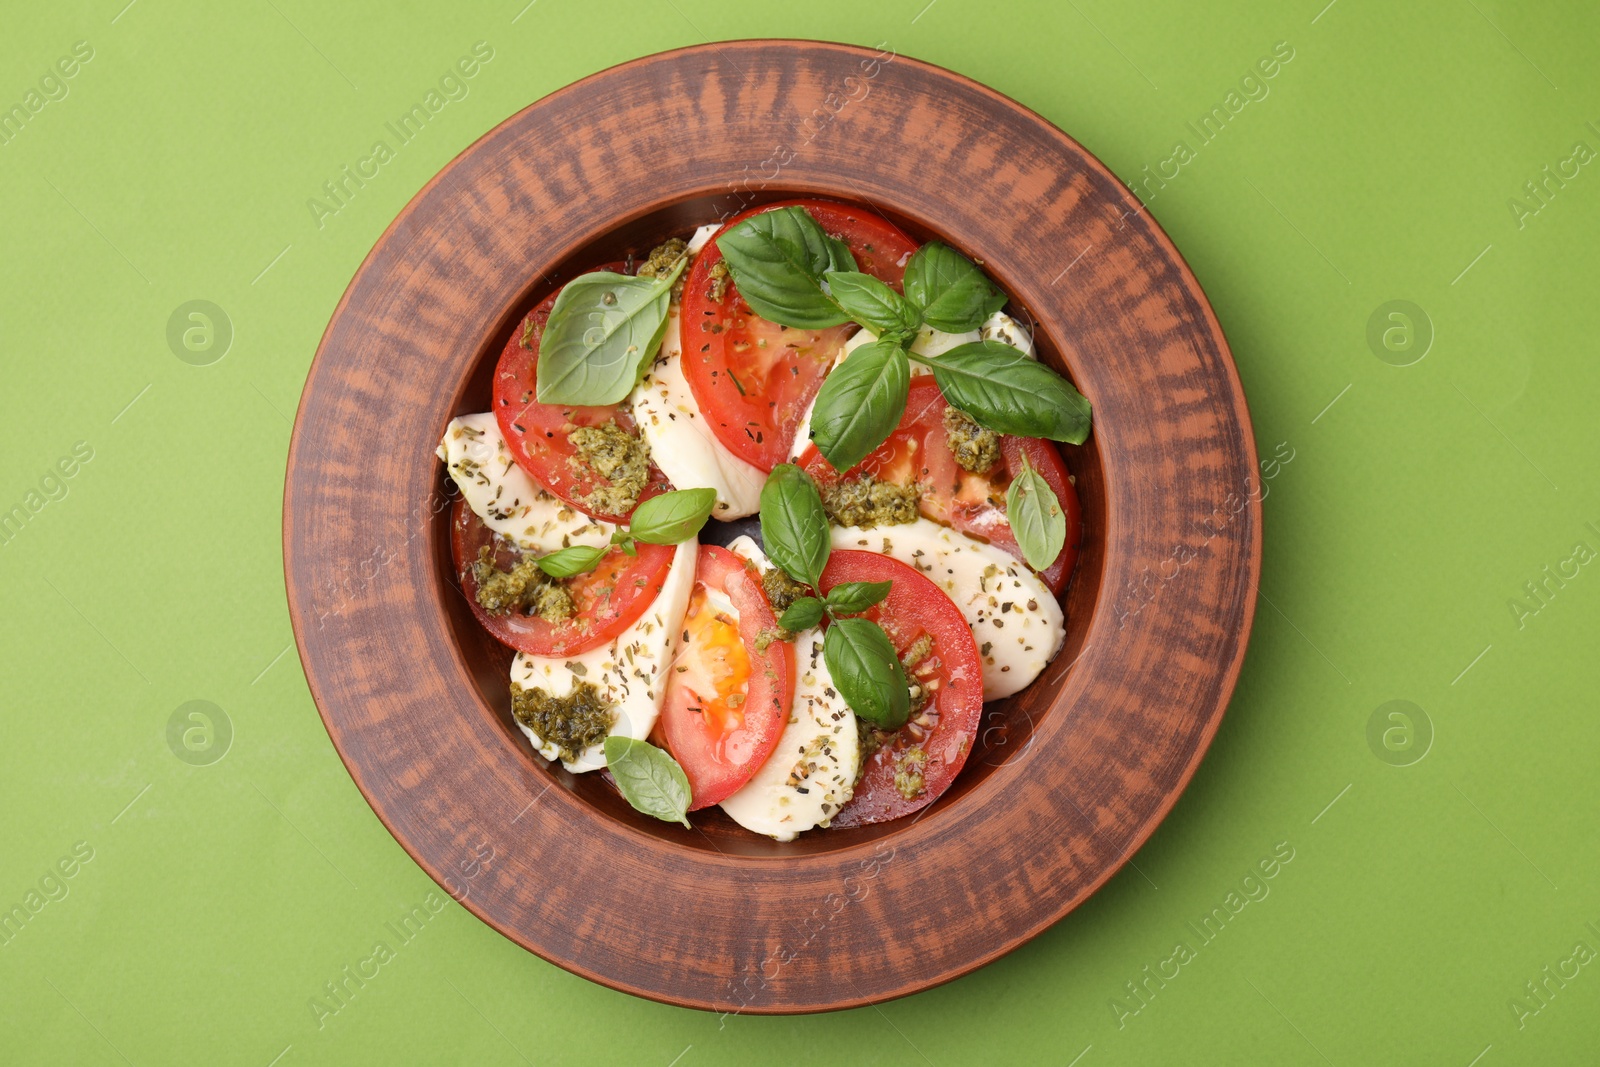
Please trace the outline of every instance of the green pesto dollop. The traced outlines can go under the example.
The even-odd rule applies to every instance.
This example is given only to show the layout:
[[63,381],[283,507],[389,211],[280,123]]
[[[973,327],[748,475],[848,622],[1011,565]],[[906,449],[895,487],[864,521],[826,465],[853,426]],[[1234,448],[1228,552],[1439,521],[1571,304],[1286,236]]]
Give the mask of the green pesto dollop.
[[932,653],[933,643],[931,637],[925,633],[915,641],[900,657],[903,668],[908,677],[909,687],[909,702],[908,716],[912,718],[918,717],[931,701],[932,693],[925,682],[917,673],[916,668]]
[[708,272],[710,280],[708,287],[708,295],[712,301],[720,304],[724,300],[731,275],[725,261],[719,261],[711,266]]
[[882,481],[869,473],[825,488],[821,493],[824,509],[829,519],[837,525],[866,528],[912,523],[918,518],[921,492],[916,485],[904,485]]
[[648,448],[641,438],[622,429],[612,420],[601,426],[584,426],[572,431],[569,438],[577,453],[571,462],[604,478],[609,484],[594,490],[581,499],[589,511],[612,515],[624,515],[635,507],[648,482],[650,458]]
[[923,633],[900,657],[904,669],[908,672],[912,671],[925,659],[931,654],[933,644],[931,636]]
[[687,253],[687,243],[679,238],[672,238],[655,248],[639,266],[635,275],[644,278],[655,278],[668,274],[673,265]]
[[758,631],[755,643],[757,653],[764,653],[775,642],[781,641],[785,642],[794,640],[795,634],[778,625],[773,627],[764,627]]
[[616,720],[613,706],[602,698],[599,690],[592,682],[579,682],[565,697],[554,697],[541,688],[525,689],[513,681],[511,686],[513,713],[516,719],[531,730],[544,742],[557,748],[562,759],[571,763],[582,752],[604,741]]
[[995,431],[981,427],[969,414],[953,406],[947,406],[943,415],[947,444],[958,465],[969,472],[981,473],[991,468],[1000,456],[1000,435]]
[[926,764],[926,754],[920,746],[914,746],[906,749],[897,756],[895,762],[895,787],[906,800],[914,800],[923,793],[925,784],[923,770]]
[[809,587],[792,579],[781,568],[771,567],[763,574],[762,581],[763,589],[775,615],[781,617],[796,600],[812,595]]
[[565,583],[544,573],[539,567],[535,557],[525,557],[508,571],[498,569],[494,563],[492,547],[484,545],[472,567],[477,586],[476,600],[490,614],[499,615],[517,611],[542,618],[553,623],[565,621],[575,614],[575,604]]

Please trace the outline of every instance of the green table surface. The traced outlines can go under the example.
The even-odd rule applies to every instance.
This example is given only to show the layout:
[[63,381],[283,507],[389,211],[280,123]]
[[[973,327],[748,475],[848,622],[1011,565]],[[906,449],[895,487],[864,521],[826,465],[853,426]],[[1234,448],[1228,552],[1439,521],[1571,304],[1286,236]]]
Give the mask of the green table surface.
[[[0,131],[0,448],[5,453],[0,532],[5,728],[0,754],[0,909],[0,1061],[35,1063],[749,1063],[803,1055],[853,1063],[1558,1064],[1600,1058],[1600,800],[1594,719],[1600,592],[1600,478],[1596,469],[1600,105],[1594,5],[1472,0],[1120,5],[1103,0],[1001,5],[965,0],[759,4],[551,0],[361,6],[286,0],[215,4],[98,0],[8,7],[0,34],[0,108],[22,107]],[[517,948],[439,892],[376,820],[331,748],[293,651],[281,571],[280,502],[290,421],[319,336],[358,263],[410,196],[465,146],[528,102],[604,67],[661,49],[747,35],[813,37],[888,47],[974,77],[1042,112],[1140,189],[1204,286],[1231,341],[1264,455],[1290,456],[1267,485],[1265,565],[1253,639],[1233,703],[1187,794],[1129,866],[1079,910],[1021,950],[964,979],[896,1003],[811,1018],[721,1017],[644,1002],[579,979]],[[493,55],[337,214],[307,206],[480,41]],[[393,948],[377,975],[336,1002],[325,991],[382,940]],[[388,926],[433,895],[444,906],[405,941]],[[212,332],[187,317],[195,300],[211,302]]]

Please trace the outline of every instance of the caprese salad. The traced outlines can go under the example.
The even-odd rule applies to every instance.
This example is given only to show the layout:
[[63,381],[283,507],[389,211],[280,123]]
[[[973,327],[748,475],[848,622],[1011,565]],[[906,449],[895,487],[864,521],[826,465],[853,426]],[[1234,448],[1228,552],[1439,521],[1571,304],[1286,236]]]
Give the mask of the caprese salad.
[[[1061,601],[1080,543],[1078,500],[1058,443],[1082,444],[1090,430],[1090,405],[1068,381],[1035,359],[1029,330],[1004,312],[1008,300],[973,262],[939,241],[920,244],[869,208],[821,199],[766,205],[576,277],[526,315],[507,341],[494,374],[491,411],[452,419],[437,450],[459,491],[451,516],[451,547],[461,590],[483,627],[516,652],[509,677],[513,717],[537,753],[575,773],[604,770],[638,811],[691,826],[690,813],[717,805],[744,828],[785,841],[808,829],[879,823],[921,810],[948,789],[972,750],[984,703],[1026,688],[1060,650],[1065,632]],[[759,536],[700,544],[706,522],[759,516]]]

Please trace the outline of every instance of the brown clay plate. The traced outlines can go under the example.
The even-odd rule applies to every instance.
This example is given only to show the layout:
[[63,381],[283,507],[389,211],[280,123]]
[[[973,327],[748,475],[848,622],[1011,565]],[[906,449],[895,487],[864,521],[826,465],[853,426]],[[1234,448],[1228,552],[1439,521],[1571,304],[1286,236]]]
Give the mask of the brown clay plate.
[[[416,195],[365,260],[330,322],[304,389],[289,456],[284,507],[285,574],[298,647],[313,695],[341,758],[382,821],[425,871],[486,923],[548,961],[619,990],[688,1007],[759,1013],[803,1013],[883,1001],[958,977],[1018,947],[1080,904],[1136,851],[1175,802],[1212,738],[1235,684],[1251,627],[1261,552],[1256,454],[1243,393],[1220,327],[1192,274],[1137,199],[1082,147],[1030,110],[964,77],[890,52],[816,42],[744,40],[653,55],[597,74],[531,105],[475,143]],[[432,451],[452,415],[488,409],[490,371],[513,321],[572,274],[756,203],[800,194],[865,201],[921,239],[936,235],[980,260],[1034,325],[1042,357],[1068,374],[1095,405],[1090,443],[1065,450],[1084,507],[1086,542],[1067,600],[1068,634],[1062,655],[1026,692],[987,708],[979,743],[954,788],[920,817],[859,829],[812,832],[787,845],[753,836],[711,811],[691,830],[638,815],[597,775],[574,777],[536,757],[510,719],[507,652],[477,627],[450,575],[443,472]]]

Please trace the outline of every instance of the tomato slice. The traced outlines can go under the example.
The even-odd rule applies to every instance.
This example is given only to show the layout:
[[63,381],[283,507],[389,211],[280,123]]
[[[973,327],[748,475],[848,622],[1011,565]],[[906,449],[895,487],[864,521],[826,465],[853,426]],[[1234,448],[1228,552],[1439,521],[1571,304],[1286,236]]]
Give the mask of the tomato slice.
[[[597,490],[609,487],[609,481],[580,462],[569,435],[579,427],[603,426],[612,421],[623,431],[636,435],[637,428],[628,405],[566,407],[539,403],[535,399],[539,340],[558,293],[551,294],[518,323],[504,347],[494,374],[492,407],[513,457],[534,480],[555,495],[595,518],[617,523],[625,522],[628,514],[613,514],[590,506],[587,498]],[[652,462],[640,501],[671,489],[670,482]],[[593,268],[625,274],[627,265],[617,261]]]
[[766,472],[787,459],[801,417],[810,405],[842,345],[856,327],[850,324],[819,330],[796,329],[775,324],[755,314],[729,281],[722,302],[713,301],[711,269],[723,260],[715,238],[750,216],[785,206],[804,206],[829,234],[845,241],[861,269],[900,291],[906,262],[918,244],[869,208],[816,200],[798,200],[761,206],[734,217],[706,245],[689,272],[683,298],[683,369],[698,405],[721,443],[731,452]]
[[[666,746],[685,771],[692,789],[691,811],[715,805],[741,788],[767,759],[781,736],[794,695],[795,674],[793,646],[789,642],[771,641],[764,652],[757,649],[760,631],[776,627],[776,620],[754,567],[731,551],[718,546],[700,546],[694,587],[675,656],[658,728]],[[729,604],[737,614],[736,620],[726,611]]]
[[901,657],[926,636],[932,645],[907,672],[909,680],[931,692],[928,702],[869,756],[851,801],[832,819],[831,826],[847,827],[887,821],[915,812],[937,799],[957,776],[970,752],[983,709],[982,668],[979,651],[964,614],[937,585],[913,568],[890,557],[867,551],[835,550],[820,580],[822,593],[843,582],[893,582],[889,595],[863,615],[881,625]]
[[[1005,515],[1007,488],[1022,466],[1023,456],[1045,479],[1061,503],[1066,516],[1067,534],[1063,549],[1054,562],[1039,575],[1054,593],[1060,594],[1071,575],[1082,537],[1080,506],[1059,449],[1049,440],[1002,435],[1000,457],[988,471],[973,474],[960,467],[949,447],[943,419],[947,404],[931,374],[912,378],[905,415],[887,440],[844,477],[870,473],[881,480],[903,484],[918,483],[922,490],[920,510],[927,517],[1000,547],[1020,560],[1023,555]],[[842,478],[813,444],[806,448],[797,462],[823,487],[838,483]]]
[[520,553],[486,526],[461,497],[453,503],[451,522],[452,554],[461,589],[480,623],[499,641],[524,653],[542,656],[566,656],[584,652],[613,640],[647,610],[659,593],[670,571],[675,547],[637,543],[638,556],[628,556],[620,547],[612,546],[594,571],[568,579],[567,586],[576,610],[573,618],[557,623],[522,613],[490,614],[479,605],[473,566],[483,545],[493,547],[497,567],[508,570],[520,557]]

